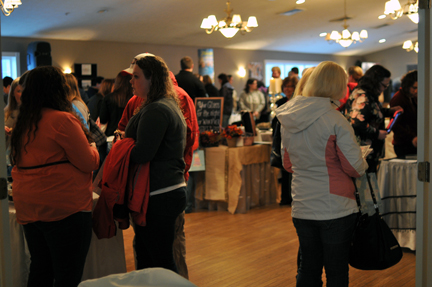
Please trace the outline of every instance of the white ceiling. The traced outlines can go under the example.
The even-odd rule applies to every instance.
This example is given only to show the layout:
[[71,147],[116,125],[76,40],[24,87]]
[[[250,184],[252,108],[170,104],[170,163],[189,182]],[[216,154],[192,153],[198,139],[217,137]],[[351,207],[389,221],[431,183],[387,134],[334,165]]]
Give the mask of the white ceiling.
[[[202,19],[213,13],[219,20],[225,17],[226,0],[75,0],[71,1],[61,0],[22,0],[22,5],[8,17],[1,15],[1,36],[26,37],[49,39],[109,41],[155,44],[257,50],[267,50],[291,52],[347,55],[363,55],[400,45],[406,40],[417,40],[417,25],[413,23],[405,16],[393,21],[389,17],[379,21],[378,16],[383,13],[385,0],[346,0],[347,15],[352,18],[347,22],[350,31],[368,29],[369,37],[362,43],[353,44],[347,49],[335,43],[330,44],[318,36],[322,32],[341,31],[343,22],[330,22],[331,19],[344,17],[344,0],[307,0],[304,4],[296,5],[294,0],[231,0],[231,6],[235,13],[241,15],[244,21],[251,15],[257,16],[259,26],[245,35],[237,35],[231,39],[226,39],[218,31],[208,36],[200,26]],[[280,14],[294,8],[305,10],[292,16],[285,16]],[[382,37],[388,40],[383,44],[377,43]],[[385,24],[389,25],[378,29],[374,28]],[[101,9],[107,12],[98,13]],[[405,4],[404,0],[400,0],[401,4]]]

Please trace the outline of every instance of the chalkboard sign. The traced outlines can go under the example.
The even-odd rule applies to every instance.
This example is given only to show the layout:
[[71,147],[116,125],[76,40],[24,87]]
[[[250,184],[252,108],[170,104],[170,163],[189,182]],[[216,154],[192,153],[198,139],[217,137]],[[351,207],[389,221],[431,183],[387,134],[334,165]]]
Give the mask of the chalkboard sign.
[[209,131],[219,131],[222,123],[222,119],[224,99],[223,97],[210,97],[208,98],[195,98],[195,102],[196,112],[198,122],[199,130],[200,132]]

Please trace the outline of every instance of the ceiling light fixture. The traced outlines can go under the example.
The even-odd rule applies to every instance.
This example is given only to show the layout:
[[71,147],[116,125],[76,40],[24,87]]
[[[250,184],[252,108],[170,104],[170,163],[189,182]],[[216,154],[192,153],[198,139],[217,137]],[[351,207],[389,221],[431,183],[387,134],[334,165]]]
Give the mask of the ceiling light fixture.
[[1,8],[2,11],[5,16],[10,16],[10,15],[14,10],[16,8],[20,5],[22,4],[20,0],[3,0],[5,1],[0,0],[0,4]]
[[334,42],[339,43],[342,47],[346,48],[350,46],[352,44],[357,42],[361,42],[365,39],[368,38],[368,32],[362,29],[360,33],[356,31],[352,33],[348,30],[348,24],[347,26],[346,21],[348,18],[346,12],[346,0],[344,0],[344,10],[345,14],[343,19],[344,21],[344,29],[340,34],[339,32],[334,30],[330,33],[327,33],[325,39],[326,40],[330,42]]
[[205,29],[207,34],[211,34],[214,30],[215,31],[219,30],[226,38],[232,38],[239,30],[243,35],[247,32],[251,32],[253,28],[258,27],[257,20],[255,16],[250,16],[247,22],[246,21],[242,22],[240,14],[235,14],[231,17],[232,10],[230,7],[230,2],[229,0],[226,2],[227,8],[224,10],[228,16],[218,22],[215,15],[211,15],[206,18],[204,18],[200,27],[200,28]]
[[412,51],[413,49],[417,54],[419,50],[418,43],[418,42],[413,43],[411,40],[408,40],[403,43],[403,47],[402,48],[406,50],[408,52]]
[[400,0],[390,0],[385,3],[385,8],[384,13],[385,15],[389,15],[393,20],[395,20],[403,16],[403,15],[407,15],[410,19],[410,20],[416,24],[418,24],[419,20],[418,8],[418,0],[410,0],[405,4],[403,8],[402,7],[399,1]]

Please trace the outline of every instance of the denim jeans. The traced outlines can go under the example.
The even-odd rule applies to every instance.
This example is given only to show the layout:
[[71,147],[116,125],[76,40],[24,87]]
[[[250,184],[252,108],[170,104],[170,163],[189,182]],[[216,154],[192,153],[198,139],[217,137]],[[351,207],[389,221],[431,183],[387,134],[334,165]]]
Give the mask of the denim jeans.
[[182,187],[178,189],[150,197],[146,217],[146,226],[142,226],[134,225],[135,237],[135,243],[134,248],[136,253],[137,269],[141,269],[155,267],[160,267],[171,270],[178,273],[177,267],[174,260],[173,253],[173,245],[175,234],[175,223],[177,218],[184,210],[186,203],[186,187]]
[[322,286],[322,269],[325,268],[327,282],[327,286],[331,287],[338,286],[349,286],[349,280],[348,274],[349,270],[348,264],[350,243],[356,220],[358,214],[351,214],[351,215],[331,220],[308,220],[293,218],[293,222],[299,238],[301,257],[300,264],[298,269],[297,284],[296,286],[307,287]]
[[81,281],[83,270],[91,239],[92,233],[92,216],[91,212],[78,212],[61,220],[52,222],[36,222],[23,225],[25,235],[31,257],[30,272],[27,287],[39,286],[76,287]]

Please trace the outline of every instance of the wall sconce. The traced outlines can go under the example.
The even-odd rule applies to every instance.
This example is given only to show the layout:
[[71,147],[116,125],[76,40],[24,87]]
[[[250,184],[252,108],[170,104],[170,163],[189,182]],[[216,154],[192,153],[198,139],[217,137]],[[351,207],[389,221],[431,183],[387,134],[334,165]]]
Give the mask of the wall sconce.
[[244,67],[240,67],[237,72],[237,75],[242,78],[244,78],[246,75],[246,69]]
[[72,72],[71,68],[69,67],[64,68],[64,72],[63,70],[64,74],[71,74]]

